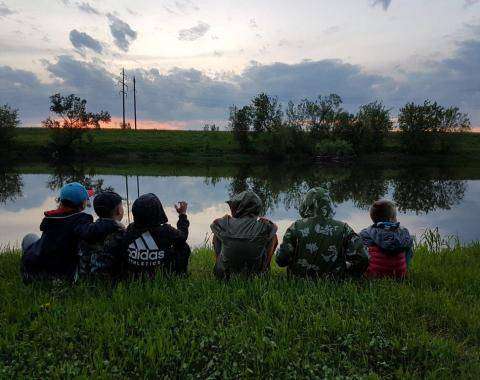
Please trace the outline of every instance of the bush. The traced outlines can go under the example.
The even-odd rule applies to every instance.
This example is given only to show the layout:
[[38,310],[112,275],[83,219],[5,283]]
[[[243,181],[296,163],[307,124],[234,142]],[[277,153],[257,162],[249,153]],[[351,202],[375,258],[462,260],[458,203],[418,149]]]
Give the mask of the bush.
[[14,109],[7,105],[0,106],[0,149],[10,147],[15,135],[15,130],[19,125],[18,110]]
[[446,137],[449,133],[467,131],[471,129],[470,121],[467,115],[459,111],[459,108],[455,107],[445,108],[435,102],[426,100],[423,104],[419,105],[412,103],[406,104],[400,111],[398,122],[399,128],[402,134],[402,143],[404,150],[413,153],[429,152],[430,151],[445,152],[451,149]]
[[[65,97],[58,94],[54,94],[50,98],[52,104],[50,110],[57,115],[56,120],[50,117],[43,121],[42,125],[51,131],[51,138],[50,147],[55,157],[63,157],[75,155],[82,146],[85,134],[92,128],[100,129],[100,122],[108,123],[111,119],[110,115],[107,111],[102,111],[98,113],[87,112],[86,107],[87,101],[78,97],[73,94]],[[89,137],[91,142],[91,135]]]
[[354,150],[351,144],[344,140],[340,140],[323,140],[316,144],[315,151],[316,154],[321,156],[338,157],[349,157],[354,155]]

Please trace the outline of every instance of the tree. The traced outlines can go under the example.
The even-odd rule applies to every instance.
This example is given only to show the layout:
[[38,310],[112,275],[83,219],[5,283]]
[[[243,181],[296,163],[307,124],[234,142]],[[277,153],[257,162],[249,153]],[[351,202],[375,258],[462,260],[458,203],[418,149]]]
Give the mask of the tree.
[[206,123],[203,128],[203,131],[208,132],[208,131],[215,132],[220,130],[220,128],[214,123],[210,124]]
[[73,94],[65,97],[57,93],[50,97],[51,103],[50,110],[57,115],[54,119],[50,117],[42,122],[43,126],[51,130],[51,146],[56,156],[69,156],[75,154],[82,144],[85,135],[91,128],[99,129],[101,121],[107,123],[111,121],[110,113],[103,111],[97,113],[87,112],[86,105],[87,101],[78,97]]
[[282,110],[277,98],[271,97],[264,93],[261,93],[251,100],[251,104],[253,128],[254,132],[272,132],[280,128],[282,121]]
[[366,105],[361,106],[356,116],[358,126],[366,135],[364,139],[364,143],[367,144],[370,149],[376,152],[380,151],[383,148],[384,140],[389,131],[391,131],[393,127],[393,123],[390,117],[390,110],[385,107],[382,102],[375,101]]
[[435,150],[446,151],[449,147],[446,138],[447,133],[466,131],[471,128],[469,119],[467,115],[462,113],[455,107],[445,108],[434,102],[427,100],[423,104],[419,105],[413,103],[407,103],[400,111],[398,119],[399,128],[402,134],[402,143],[406,151],[417,153],[422,151]]
[[252,110],[250,106],[245,106],[238,110],[236,106],[230,107],[229,127],[232,131],[235,139],[238,143],[241,150],[245,151],[249,149],[249,134],[252,122]]
[[11,144],[15,134],[15,128],[19,127],[18,109],[12,109],[9,105],[0,106],[0,149],[4,148],[8,148]]

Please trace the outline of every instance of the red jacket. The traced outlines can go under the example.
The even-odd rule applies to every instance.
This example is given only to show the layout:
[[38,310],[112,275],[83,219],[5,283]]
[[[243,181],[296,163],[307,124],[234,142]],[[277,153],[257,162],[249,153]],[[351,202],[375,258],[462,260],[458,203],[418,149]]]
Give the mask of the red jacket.
[[370,255],[370,263],[365,275],[370,278],[382,278],[386,277],[393,278],[402,278],[406,276],[407,270],[407,252],[411,252],[413,244],[413,240],[407,229],[400,227],[400,223],[383,222],[375,224],[368,228],[361,231],[360,235]]
[[407,265],[405,252],[401,252],[395,255],[389,255],[385,253],[377,246],[369,246],[368,250],[370,257],[369,267],[365,273],[365,276],[369,278],[405,278],[407,271]]

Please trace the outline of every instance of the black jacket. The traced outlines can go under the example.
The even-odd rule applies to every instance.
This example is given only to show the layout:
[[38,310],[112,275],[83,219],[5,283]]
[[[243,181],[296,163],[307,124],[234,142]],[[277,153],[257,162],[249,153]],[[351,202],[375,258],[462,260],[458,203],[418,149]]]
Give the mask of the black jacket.
[[37,276],[43,276],[64,277],[71,280],[75,279],[79,258],[79,246],[81,240],[92,241],[98,238],[99,234],[93,223],[93,217],[87,213],[81,212],[76,213],[66,210],[59,209],[45,212],[45,216],[40,226],[42,233],[41,238],[35,243],[28,247],[22,258],[22,273],[25,279]]
[[[117,236],[105,244],[103,255],[99,260],[100,264],[95,272],[107,273],[114,276],[130,274],[145,274],[152,275],[159,269],[167,269],[167,271],[175,271],[185,272],[188,261],[189,250],[186,243],[188,236],[189,222],[186,215],[180,215],[177,224],[177,229],[170,225],[160,202],[154,194],[148,194],[142,196],[133,203],[132,210],[134,221],[121,236]],[[183,270],[178,270],[178,265],[183,266]]]
[[122,236],[125,228],[122,224],[113,219],[103,218],[98,218],[90,228],[91,234],[89,241],[82,241],[80,247],[79,272],[80,275],[87,275],[95,271],[98,267],[103,265],[99,262],[103,254],[104,246],[109,244],[116,239]]

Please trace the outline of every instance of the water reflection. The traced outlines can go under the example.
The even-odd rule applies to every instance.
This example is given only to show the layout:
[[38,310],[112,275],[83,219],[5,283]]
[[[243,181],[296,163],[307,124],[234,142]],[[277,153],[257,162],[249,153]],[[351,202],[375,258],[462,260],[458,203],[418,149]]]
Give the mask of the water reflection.
[[[359,229],[370,223],[366,210],[373,201],[382,197],[392,198],[398,205],[401,221],[416,233],[427,227],[440,227],[446,233],[456,233],[467,240],[480,239],[480,232],[473,227],[480,221],[480,201],[480,181],[466,181],[458,171],[442,171],[411,168],[407,170],[386,170],[378,168],[311,167],[288,169],[275,167],[254,167],[242,166],[221,168],[181,167],[181,176],[171,176],[179,173],[178,167],[141,167],[135,170],[122,170],[118,168],[100,169],[101,175],[96,170],[82,165],[54,167],[47,175],[23,175],[10,169],[0,171],[0,244],[21,239],[22,234],[37,229],[44,209],[53,207],[59,190],[66,182],[77,181],[98,192],[106,189],[117,191],[125,199],[126,213],[124,222],[131,221],[130,206],[141,193],[152,192],[157,193],[166,206],[168,216],[173,224],[176,219],[172,205],[176,200],[184,199],[190,202],[190,213],[193,227],[190,242],[195,245],[203,242],[211,220],[228,212],[225,202],[232,194],[249,188],[258,193],[265,205],[265,213],[279,224],[281,234],[297,216],[299,204],[304,194],[312,187],[321,185],[329,189],[333,200],[337,205],[337,215]],[[116,175],[107,175],[109,171],[120,172]]]

